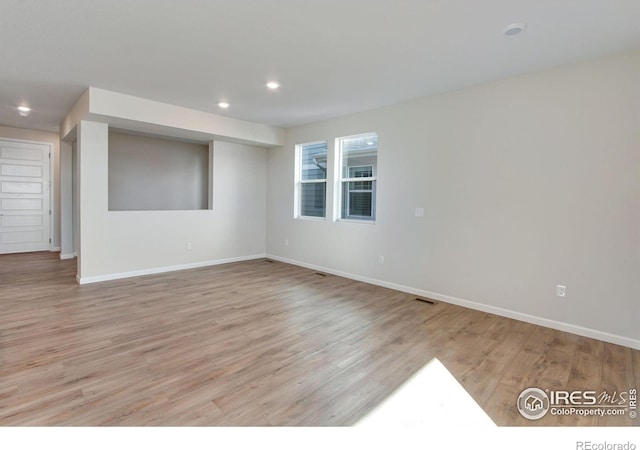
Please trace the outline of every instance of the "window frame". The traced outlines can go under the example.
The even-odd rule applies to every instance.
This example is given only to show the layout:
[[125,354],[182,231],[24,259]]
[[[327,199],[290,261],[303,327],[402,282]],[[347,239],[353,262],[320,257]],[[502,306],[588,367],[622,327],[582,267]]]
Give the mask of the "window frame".
[[[294,218],[298,219],[323,221],[327,219],[327,195],[329,178],[328,177],[328,165],[329,148],[328,141],[322,140],[300,143],[295,145],[295,183],[294,206]],[[324,144],[326,148],[326,154],[327,162],[323,179],[316,179],[304,180],[302,172],[304,168],[303,165],[303,156],[304,148],[320,144]],[[319,184],[324,183],[324,216],[310,216],[302,214],[302,202],[303,198],[302,191],[303,184]]]
[[[375,164],[361,164],[350,166],[343,166],[344,151],[343,146],[344,140],[375,135],[377,142],[378,136],[377,132],[368,132],[354,135],[339,137],[335,139],[335,147],[336,153],[334,168],[335,177],[334,214],[334,221],[339,222],[348,222],[366,224],[375,224],[377,219],[377,209],[376,205],[377,201],[378,159],[378,154],[379,144],[377,143],[375,149]],[[350,198],[349,182],[362,182],[365,181],[372,181],[372,189],[361,192],[371,192],[371,216],[350,215],[348,203],[345,209],[345,214],[343,218],[343,204],[345,192],[342,190],[346,190],[347,197],[346,201],[349,202]],[[351,169],[358,167],[371,167],[371,176],[367,177],[343,177],[345,168],[348,175]],[[346,189],[343,189],[343,183],[348,183]]]
[[[348,214],[342,220],[352,220],[375,221],[375,189],[373,183],[376,180],[374,175],[375,171],[374,165],[370,164],[363,164],[365,165],[347,166],[347,173],[351,174],[351,169],[362,168],[370,168],[371,176],[365,177],[350,177],[342,180],[343,183],[347,183],[347,195],[345,200],[346,202],[346,211],[350,213],[351,193],[371,193],[371,216],[365,216],[352,214]],[[354,182],[371,182],[371,189],[351,189],[350,184]]]

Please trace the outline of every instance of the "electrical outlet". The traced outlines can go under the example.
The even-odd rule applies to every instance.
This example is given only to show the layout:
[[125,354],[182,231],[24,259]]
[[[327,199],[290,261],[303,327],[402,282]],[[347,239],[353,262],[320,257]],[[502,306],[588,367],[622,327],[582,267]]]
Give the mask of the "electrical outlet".
[[557,285],[556,288],[556,296],[564,298],[565,296],[566,298],[566,286],[561,285]]
[[414,213],[415,217],[424,217],[424,208],[420,207],[416,207],[414,210]]
[[379,255],[378,260],[379,264],[384,264],[384,257],[383,255]]
[[284,244],[287,248],[289,245],[289,241],[286,237],[284,240]]
[[186,249],[187,251],[191,251],[193,248],[193,244],[191,242],[187,242],[186,245]]

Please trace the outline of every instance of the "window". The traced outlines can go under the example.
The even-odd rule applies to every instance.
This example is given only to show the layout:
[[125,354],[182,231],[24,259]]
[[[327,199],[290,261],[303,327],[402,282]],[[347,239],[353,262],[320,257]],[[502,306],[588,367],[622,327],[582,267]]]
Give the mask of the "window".
[[376,187],[377,165],[377,154],[378,138],[376,132],[360,135],[340,138],[336,141],[339,152],[339,170],[340,178],[339,183],[341,187],[339,191],[340,219],[375,221]]
[[327,142],[316,142],[296,146],[297,162],[297,180],[296,217],[309,217],[326,218],[326,196],[327,174]]

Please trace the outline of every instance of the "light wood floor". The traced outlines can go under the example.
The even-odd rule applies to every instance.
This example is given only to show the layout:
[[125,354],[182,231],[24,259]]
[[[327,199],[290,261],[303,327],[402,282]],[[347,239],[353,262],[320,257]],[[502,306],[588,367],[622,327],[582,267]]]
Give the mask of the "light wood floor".
[[413,300],[414,296],[275,262],[260,260],[82,286],[75,284],[75,261],[59,261],[56,254],[0,255],[0,425],[196,425],[219,426],[250,425],[353,425],[431,359],[437,358],[497,425],[639,425],[627,417],[559,417],[548,415],[535,423],[522,418],[515,408],[517,397],[524,388],[623,390],[640,385],[640,352],[630,349],[442,303],[431,305]]

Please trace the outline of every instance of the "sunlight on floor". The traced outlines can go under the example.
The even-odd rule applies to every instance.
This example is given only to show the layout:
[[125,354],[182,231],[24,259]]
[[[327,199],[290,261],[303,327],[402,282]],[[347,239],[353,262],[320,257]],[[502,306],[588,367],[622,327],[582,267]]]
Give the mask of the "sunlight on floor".
[[415,427],[440,425],[445,426],[496,426],[492,421],[439,360],[434,358],[417,372],[372,411],[358,422],[355,426],[371,427],[386,426],[404,426]]

